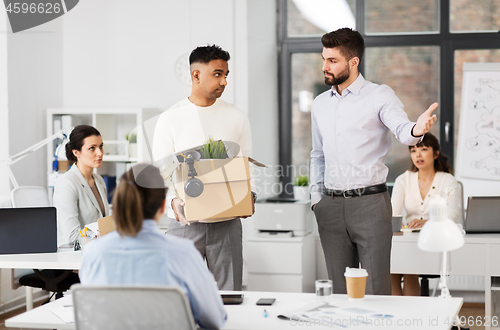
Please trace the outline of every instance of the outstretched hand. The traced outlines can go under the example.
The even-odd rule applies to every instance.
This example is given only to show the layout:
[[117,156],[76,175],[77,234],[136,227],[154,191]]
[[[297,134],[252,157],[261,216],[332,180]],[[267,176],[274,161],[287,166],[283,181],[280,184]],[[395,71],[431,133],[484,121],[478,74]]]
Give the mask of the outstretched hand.
[[420,115],[416,123],[416,124],[413,128],[413,132],[412,132],[414,136],[421,136],[428,132],[432,127],[437,118],[436,114],[432,115],[432,112],[438,107],[438,103],[436,102],[431,105],[422,115]]

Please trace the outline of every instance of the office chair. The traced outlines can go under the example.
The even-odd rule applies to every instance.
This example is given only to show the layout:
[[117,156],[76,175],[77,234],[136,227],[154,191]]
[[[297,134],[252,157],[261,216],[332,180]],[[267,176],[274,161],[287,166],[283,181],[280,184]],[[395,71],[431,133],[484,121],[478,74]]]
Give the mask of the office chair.
[[180,289],[170,286],[153,286],[121,285],[95,286],[78,284],[71,287],[75,317],[76,330],[128,330],[145,329],[152,330],[159,329],[195,330],[196,326],[187,297]]
[[459,196],[460,194],[459,203],[459,211],[460,209],[459,217],[457,221],[457,223],[461,224],[464,228],[465,226],[465,215],[464,196],[464,191],[463,184],[461,181],[457,181],[459,188],[460,191]]
[[[26,286],[26,305],[28,310],[33,309],[33,287],[40,288],[55,293],[57,299],[63,296],[63,292],[68,290],[72,284],[79,283],[78,275],[71,270],[25,270],[11,269],[11,283],[12,289],[16,289],[21,286]],[[11,198],[13,207],[42,207],[51,206],[49,200],[46,188],[35,186],[20,186],[11,191]]]

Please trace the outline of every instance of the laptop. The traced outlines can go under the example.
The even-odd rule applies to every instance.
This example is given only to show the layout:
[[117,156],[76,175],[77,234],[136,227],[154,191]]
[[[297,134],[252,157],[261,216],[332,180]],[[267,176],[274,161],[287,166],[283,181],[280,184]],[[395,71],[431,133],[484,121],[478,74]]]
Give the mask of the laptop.
[[56,207],[37,207],[35,208],[0,208],[0,254],[17,254],[40,253],[46,253],[57,252],[57,228]]
[[465,229],[466,233],[500,233],[500,196],[484,197],[476,197],[470,196],[468,199],[467,216],[466,214]]

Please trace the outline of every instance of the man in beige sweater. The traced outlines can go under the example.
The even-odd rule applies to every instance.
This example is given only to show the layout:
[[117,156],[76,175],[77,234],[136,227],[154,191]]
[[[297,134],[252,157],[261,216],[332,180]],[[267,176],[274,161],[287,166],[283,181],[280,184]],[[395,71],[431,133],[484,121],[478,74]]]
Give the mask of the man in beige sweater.
[[[182,100],[160,115],[154,134],[153,145],[153,157],[156,162],[174,153],[203,144],[210,137],[216,140],[234,142],[240,146],[240,155],[251,156],[252,145],[250,125],[246,114],[231,104],[219,99],[227,84],[229,53],[216,45],[195,48],[189,57],[192,82],[192,90],[190,96]],[[221,290],[241,290],[242,282],[242,231],[241,220],[238,218],[227,221],[212,223],[201,222],[190,223],[186,220],[182,212],[183,201],[177,196],[174,186],[170,186],[167,196],[167,203],[170,207],[167,214],[172,219],[168,226],[168,233],[177,236],[193,240],[197,249],[205,259]]]

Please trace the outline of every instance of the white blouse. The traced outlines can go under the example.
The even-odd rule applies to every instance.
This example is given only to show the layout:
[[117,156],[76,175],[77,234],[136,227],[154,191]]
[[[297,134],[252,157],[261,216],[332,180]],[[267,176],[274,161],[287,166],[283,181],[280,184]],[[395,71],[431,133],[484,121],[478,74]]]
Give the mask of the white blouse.
[[392,193],[391,204],[392,202],[393,215],[401,215],[404,206],[406,213],[403,223],[407,224],[414,219],[418,219],[429,220],[429,204],[430,196],[437,195],[444,197],[448,202],[448,216],[455,221],[458,220],[460,211],[459,207],[460,191],[457,181],[452,174],[444,172],[437,172],[427,195],[422,200],[418,183],[418,172],[407,171],[396,179]]

